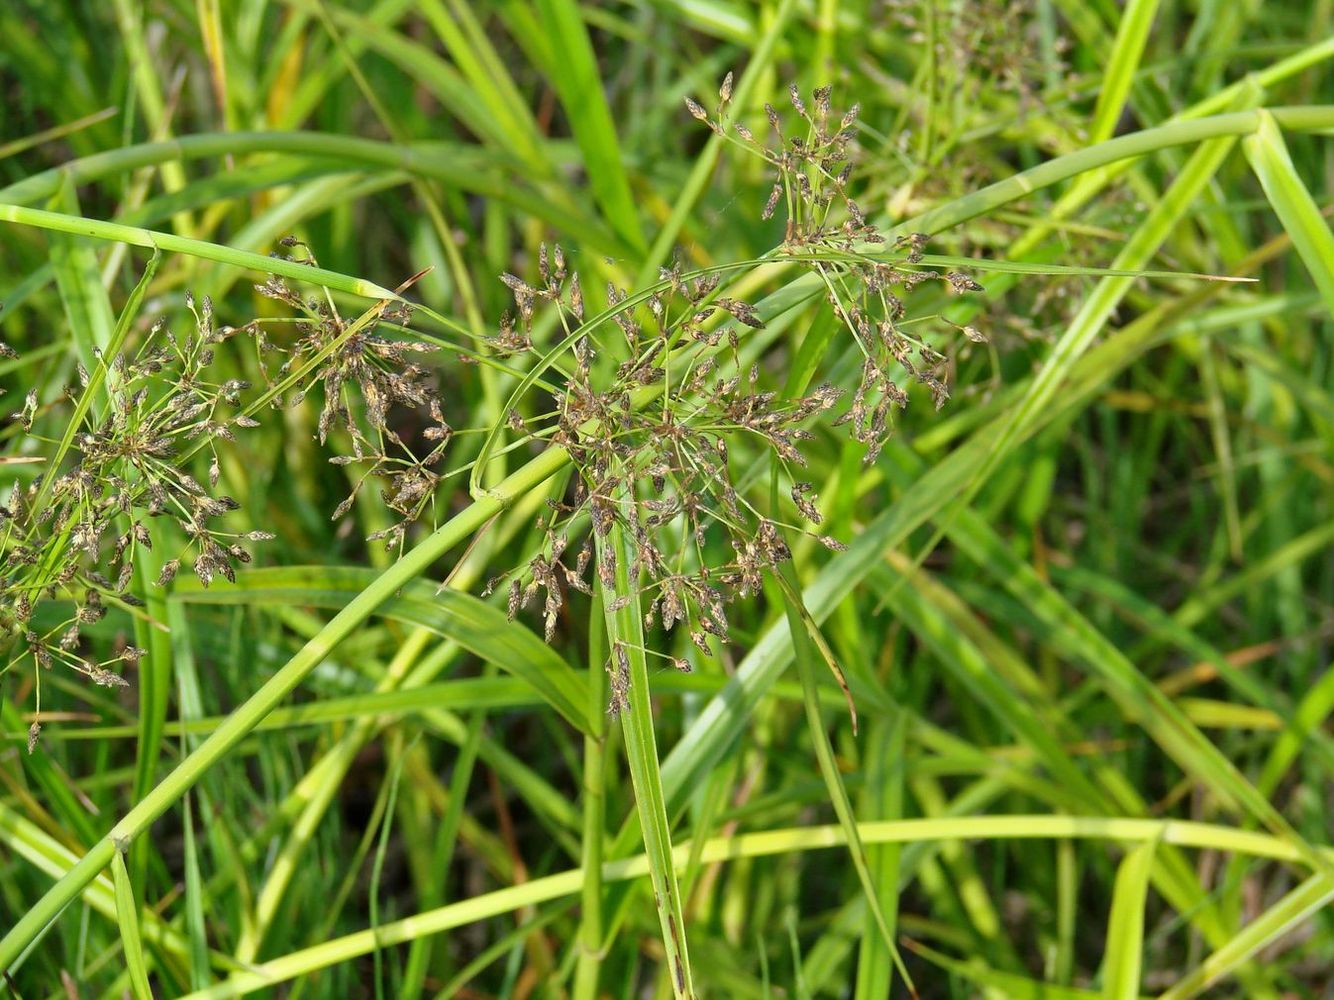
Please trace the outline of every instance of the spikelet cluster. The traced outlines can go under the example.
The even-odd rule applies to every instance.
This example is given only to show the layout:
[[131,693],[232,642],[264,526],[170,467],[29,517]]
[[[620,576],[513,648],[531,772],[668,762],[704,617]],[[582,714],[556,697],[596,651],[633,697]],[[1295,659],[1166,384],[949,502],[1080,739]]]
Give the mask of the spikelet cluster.
[[[871,225],[850,192],[850,157],[856,134],[856,107],[836,116],[827,87],[815,91],[808,103],[794,87],[789,91],[796,127],[766,104],[767,138],[762,140],[730,113],[732,77],[723,82],[714,112],[689,99],[688,111],[715,132],[759,155],[775,170],[775,180],[760,215],[787,214],[778,255],[820,276],[831,307],[864,355],[859,384],[851,396],[827,383],[791,399],[764,387],[763,356],[748,345],[766,326],[760,308],[732,293],[720,270],[685,271],[679,261],[661,271],[657,284],[634,294],[608,284],[603,311],[587,307],[585,284],[559,247],[541,247],[535,282],[504,274],[516,306],[491,343],[494,351],[530,359],[564,375],[549,414],[527,419],[511,413],[510,429],[519,434],[540,433],[569,452],[576,472],[563,496],[549,500],[541,550],[522,568],[491,581],[507,584],[509,614],[538,603],[548,640],[555,636],[570,591],[589,593],[598,581],[615,606],[633,598],[618,591],[618,549],[607,542],[614,526],[629,540],[627,572],[649,627],[683,627],[702,654],[729,637],[728,604],[759,591],[764,573],[791,557],[786,537],[805,532],[834,550],[843,546],[817,529],[822,518],[812,484],[802,479],[803,446],[814,437],[814,425],[846,426],[873,462],[893,429],[893,413],[909,403],[908,384],[922,385],[939,407],[947,400],[946,357],[904,324],[906,292],[924,281],[940,281],[954,294],[979,288],[967,275],[924,267],[925,237],[912,235],[889,242]],[[558,365],[535,339],[535,318],[545,309],[554,310],[570,352]],[[776,512],[755,497],[754,476],[777,466],[789,506]],[[627,672],[614,654],[610,663],[613,710],[622,704]],[[966,341],[983,339],[972,327],[961,329]]]
[[[286,350],[273,343],[259,319],[238,328],[216,325],[211,300],[185,296],[194,328],[182,338],[160,321],[129,346],[108,357],[94,350],[93,367],[80,366],[62,398],[43,403],[33,388],[10,419],[23,434],[14,443],[46,472],[9,490],[0,503],[0,652],[7,669],[26,659],[35,671],[39,715],[42,672],[59,666],[73,670],[102,686],[125,686],[124,674],[144,653],[121,641],[110,658],[94,656],[85,630],[105,617],[110,607],[141,607],[142,586],[168,586],[181,572],[189,572],[206,588],[220,578],[234,583],[237,567],[251,561],[250,544],[275,537],[266,530],[230,530],[239,502],[219,490],[225,447],[261,422],[255,416],[274,406],[297,406],[313,392],[323,397],[315,432],[320,442],[345,446],[333,463],[361,465],[361,476],[333,516],[346,515],[363,483],[373,478],[382,482],[384,503],[402,519],[373,536],[401,546],[407,527],[433,505],[450,428],[445,420],[433,373],[417,360],[427,348],[413,340],[380,334],[380,325],[406,323],[406,308],[386,302],[351,320],[340,315],[329,299],[304,300],[285,280],[273,275],[257,289],[298,313],[297,338]],[[249,339],[265,386],[219,373],[235,369],[218,356],[232,338]],[[412,413],[418,424],[410,441],[393,421],[394,409]],[[149,550],[153,552],[151,577],[135,571]],[[30,751],[38,739],[39,721],[30,729]],[[16,351],[0,343],[0,356],[17,358]],[[285,247],[306,250],[297,240],[284,240]]]

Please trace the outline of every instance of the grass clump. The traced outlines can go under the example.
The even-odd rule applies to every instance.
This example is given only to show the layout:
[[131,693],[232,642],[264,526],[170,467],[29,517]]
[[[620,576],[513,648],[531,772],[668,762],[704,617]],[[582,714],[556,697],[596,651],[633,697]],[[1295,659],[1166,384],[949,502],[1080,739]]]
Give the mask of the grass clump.
[[1328,10],[1082,4],[690,5],[339,3],[314,5],[21,6],[0,13],[0,83],[11,96],[0,137],[0,379],[11,416],[0,436],[0,970],[14,995],[732,997],[1319,995],[1330,960],[1331,572],[1328,203]]

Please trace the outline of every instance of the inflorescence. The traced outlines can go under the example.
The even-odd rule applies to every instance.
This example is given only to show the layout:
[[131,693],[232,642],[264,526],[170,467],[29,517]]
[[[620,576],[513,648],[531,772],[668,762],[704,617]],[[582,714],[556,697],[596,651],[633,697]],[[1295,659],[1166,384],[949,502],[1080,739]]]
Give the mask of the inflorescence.
[[[730,73],[712,114],[690,99],[687,110],[715,133],[763,158],[775,175],[761,218],[786,213],[782,242],[768,258],[812,273],[860,356],[860,376],[850,398],[830,383],[783,393],[769,387],[765,309],[738,296],[725,266],[690,272],[677,259],[652,287],[631,293],[608,282],[594,315],[579,275],[559,246],[541,246],[534,282],[504,274],[516,307],[486,344],[492,354],[561,377],[540,383],[550,403],[539,416],[523,417],[517,400],[505,419],[510,433],[563,447],[574,472],[541,519],[539,552],[487,588],[507,582],[511,618],[541,594],[545,635],[553,639],[570,590],[591,595],[596,579],[614,610],[641,595],[646,628],[683,626],[701,654],[729,638],[727,604],[758,592],[766,571],[791,558],[788,539],[800,532],[837,551],[843,545],[821,531],[814,485],[801,474],[817,420],[845,427],[874,462],[916,383],[940,406],[948,397],[948,356],[912,332],[903,297],[922,281],[940,280],[951,293],[978,289],[971,277],[924,266],[925,236],[912,234],[887,242],[849,194],[857,109],[835,116],[828,86],[815,90],[808,104],[794,86],[790,93],[795,125],[766,104],[767,140],[758,139],[733,108]],[[314,390],[322,398],[315,436],[338,451],[331,462],[360,472],[332,517],[347,515],[366,482],[380,480],[384,505],[400,519],[368,537],[401,549],[414,522],[433,509],[448,471],[442,469],[452,434],[434,370],[421,363],[434,346],[378,331],[406,324],[409,310],[403,302],[383,302],[351,320],[341,315],[328,295],[305,299],[282,278],[272,276],[256,290],[293,311],[297,336],[286,351],[273,343],[262,321],[218,329],[209,300],[187,300],[195,329],[182,341],[158,322],[136,348],[102,357],[66,392],[74,414],[48,474],[14,487],[0,513],[0,628],[36,668],[40,672],[61,663],[104,685],[125,684],[120,671],[144,654],[124,643],[109,660],[91,658],[81,629],[105,616],[108,604],[135,607],[136,558],[156,544],[172,546],[153,582],[165,587],[186,564],[204,587],[252,558],[243,544],[271,538],[270,532],[225,530],[237,502],[220,492],[220,447],[253,426],[263,408],[298,405]],[[264,387],[214,374],[218,348],[239,333],[249,335]],[[14,418],[27,434],[59,407],[41,407],[34,389]],[[624,649],[611,665],[613,710],[625,704]],[[554,350],[539,344],[537,317],[544,312],[565,337]],[[34,623],[39,601],[73,598],[73,611]],[[289,260],[315,264],[306,245],[288,238]],[[763,485],[782,481],[785,502],[770,510]],[[619,528],[630,565],[619,567],[612,529]],[[984,339],[973,327],[956,327],[968,341]],[[204,483],[187,472],[208,459]],[[412,420],[390,419],[395,407]]]

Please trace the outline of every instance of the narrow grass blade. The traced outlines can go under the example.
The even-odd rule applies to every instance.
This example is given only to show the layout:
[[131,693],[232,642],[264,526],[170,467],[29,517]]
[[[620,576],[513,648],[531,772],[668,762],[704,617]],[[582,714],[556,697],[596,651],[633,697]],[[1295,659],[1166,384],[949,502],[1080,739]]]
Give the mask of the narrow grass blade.
[[1233,939],[1210,955],[1198,966],[1160,995],[1159,1000],[1185,1000],[1199,995],[1234,971],[1259,952],[1276,944],[1302,924],[1334,903],[1334,882],[1322,874],[1310,877],[1239,931]]
[[[716,167],[725,140],[713,134],[698,155],[682,190],[674,202],[669,216],[658,231],[638,276],[636,286],[642,286],[655,277],[660,266],[665,263],[687,220],[705,191]],[[796,5],[794,0],[782,0],[771,16],[768,28],[753,51],[746,68],[737,82],[733,96],[733,107],[747,108],[769,67],[788,21]]]
[[[899,586],[900,576],[884,571],[874,573],[871,580],[891,610],[928,648],[932,649],[963,688],[1038,756],[1069,797],[1067,808],[1087,809],[1100,807],[1103,798],[1067,752],[1062,741],[1062,723],[1056,707],[1022,691],[996,664],[1017,661],[1019,655],[973,621],[960,600],[935,579],[918,570],[911,586]],[[891,553],[885,559],[900,573],[910,569],[906,557]]]
[[[874,819],[900,819],[904,811],[904,765],[909,723],[905,712],[897,710],[885,717],[877,718],[871,723],[863,758],[866,777],[864,808],[869,805]],[[902,957],[883,945],[876,922],[876,908],[869,906],[857,959],[857,975],[854,1000],[878,1000],[891,994],[894,969]],[[877,845],[867,848],[867,860],[879,897],[878,910],[884,917],[892,936],[897,928],[902,850],[899,845]]]
[[818,627],[803,604],[799,585],[795,579],[790,563],[782,563],[774,576],[785,598],[784,604],[793,644],[793,655],[802,684],[808,729],[825,786],[845,836],[851,858],[878,932],[909,992],[915,996],[916,990],[894,942],[894,937],[880,903],[880,889],[873,878],[864,847],[858,833],[858,822],[843,782],[823,718],[818,691],[819,659],[831,667],[848,703],[856,731],[856,716],[846,682],[819,634]]
[[[22,859],[36,870],[57,878],[76,862],[76,855],[66,846],[38,827],[29,819],[0,801],[0,840],[12,854]],[[115,919],[116,903],[113,882],[100,872],[89,885],[83,898],[91,909],[111,919]]]
[[1275,118],[1270,112],[1261,110],[1259,124],[1254,134],[1243,140],[1244,151],[1266,195],[1311,275],[1324,300],[1330,315],[1334,317],[1334,235],[1307,187],[1297,173]]
[[620,240],[597,219],[567,199],[550,196],[513,181],[515,159],[502,153],[441,141],[400,144],[352,136],[305,132],[241,132],[192,134],[168,143],[144,143],[85,157],[0,188],[0,201],[26,206],[55,194],[66,181],[81,185],[173,159],[190,160],[221,156],[248,157],[252,154],[273,154],[278,163],[263,163],[239,177],[224,175],[206,178],[148,204],[157,216],[183,205],[211,205],[219,193],[281,187],[284,170],[303,174],[340,173],[357,167],[381,174],[399,169],[413,176],[437,180],[452,188],[485,197],[571,233],[578,233],[583,248],[609,254],[625,252]]
[[1117,647],[982,523],[979,516],[968,509],[957,516],[951,530],[952,540],[1022,602],[1049,630],[1055,649],[1078,660],[1092,670],[1129,719],[1138,721],[1182,769],[1207,783],[1220,798],[1249,813],[1271,830],[1284,837],[1317,867],[1327,864],[1293,828],[1287,820],[1189,720],[1177,706],[1143,676]]
[[[1077,360],[1086,351],[1130,288],[1133,278],[1111,277],[1101,280],[1062,335],[1011,416],[985,462],[977,469],[963,495],[954,502],[953,511],[959,511],[973,498],[1020,437],[1033,425],[1041,411],[1048,406]],[[1116,258],[1112,267],[1119,270],[1135,270],[1149,261],[1218,170],[1236,142],[1233,138],[1227,137],[1207,141],[1200,146]],[[924,547],[917,560],[921,561],[948,528],[952,514],[948,514],[931,542]]]
[[923,266],[966,269],[987,272],[1028,275],[1041,275],[1178,279],[1190,279],[1249,284],[1257,282],[1254,278],[1191,272],[1067,265],[1052,263],[964,257],[925,253],[917,263]]
[[247,269],[260,274],[274,274],[367,298],[395,300],[399,298],[394,292],[366,280],[294,262],[166,233],[9,204],[0,204],[0,220],[56,232],[183,254]]
[[57,125],[47,129],[0,144],[0,161],[40,145],[60,139],[118,114],[118,108],[108,107],[70,122]]
[[[936,514],[965,488],[975,469],[986,460],[1003,425],[999,419],[983,428],[947,458],[924,472],[895,504],[870,521],[852,541],[847,552],[834,556],[802,596],[818,622],[880,563],[884,551],[902,544],[912,531]],[[680,807],[686,790],[724,753],[755,707],[787,665],[790,652],[786,619],[781,619],[759,638],[720,694],[707,704],[663,762],[664,787],[673,809]],[[1214,287],[1199,290],[1171,308],[1160,306],[1089,352],[1073,369],[1065,391],[1042,416],[1045,423],[1082,405],[1127,365],[1146,350],[1167,321],[1198,307],[1218,290]],[[1282,251],[1288,240],[1281,236],[1256,252],[1239,270],[1245,273]],[[618,850],[629,850],[636,833],[627,826],[617,838]]]
[[1095,144],[1111,137],[1120,118],[1136,74],[1142,61],[1144,50],[1158,7],[1158,0],[1129,0],[1122,11],[1114,43],[1108,58],[1092,120],[1087,127],[1089,144]]
[[[1058,182],[1119,162],[1134,160],[1159,150],[1201,143],[1223,137],[1239,138],[1253,133],[1259,126],[1259,112],[1239,111],[1175,122],[1120,136],[1051,160],[923,213],[893,227],[891,235],[904,236],[916,231],[935,233],[961,224]],[[1308,107],[1272,108],[1268,110],[1282,128],[1317,131],[1334,127],[1334,106],[1317,105]],[[1126,264],[1119,262],[1112,266],[1126,268]]]
[[584,876],[578,939],[579,956],[576,964],[572,994],[574,1000],[596,1000],[604,945],[604,887],[602,881],[604,842],[606,838],[606,798],[608,779],[606,752],[607,733],[605,724],[607,699],[606,671],[600,667],[608,658],[604,610],[600,590],[594,594],[590,616],[590,637],[588,650],[589,676],[588,686],[589,716],[594,731],[584,736],[583,777],[583,819],[581,864]]
[[[154,139],[171,139],[169,102],[152,53],[142,19],[142,8],[128,0],[113,0],[121,40],[126,52],[135,94]],[[179,190],[185,183],[184,171],[180,163],[168,161],[161,165],[162,185],[169,191]],[[189,235],[192,228],[190,217],[182,212],[175,221],[175,226],[182,235]]]
[[[1192,848],[1239,852],[1244,855],[1294,863],[1301,857],[1287,842],[1265,834],[1196,822],[1050,815],[969,816],[861,823],[858,832],[864,844],[913,844],[946,840],[976,841],[998,839],[1106,839],[1138,845],[1154,842]],[[580,892],[583,872],[574,869],[504,888],[381,926],[377,931],[361,931],[258,964],[209,989],[191,994],[187,1000],[221,1000],[267,988],[334,964],[369,954],[374,948],[391,946]],[[698,854],[704,864],[847,846],[843,827],[834,825],[771,830],[709,840]],[[609,883],[649,877],[650,859],[642,855],[604,863],[603,879]],[[673,849],[673,862],[678,869],[688,864],[694,847],[687,842]],[[1334,851],[1326,850],[1326,857],[1334,859]]]
[[518,496],[522,496],[567,465],[569,458],[563,450],[552,447],[492,489],[488,498],[474,502],[397,561],[343,607],[333,619],[173,771],[123,817],[109,832],[0,938],[0,969],[7,968],[109,862],[115,852],[115,842],[132,840],[175,803],[213,765],[224,757],[343,640],[404,586],[425,572],[437,559],[472,535]]
[[136,1000],[152,1000],[153,995],[149,985],[146,960],[140,935],[138,909],[134,899],[130,878],[122,852],[117,850],[112,861],[118,923],[120,928],[126,965],[130,980],[132,993]]
[[1263,794],[1272,795],[1287,771],[1293,764],[1304,747],[1314,738],[1318,739],[1324,736],[1330,715],[1334,712],[1334,670],[1326,670],[1315,684],[1304,694],[1293,712],[1283,732],[1275,742],[1256,782],[1257,787]]
[[208,963],[207,923],[204,910],[204,885],[195,830],[195,809],[198,798],[197,793],[191,793],[183,801],[183,865],[185,872],[185,921],[190,950],[190,989],[195,990],[206,988],[213,982]]
[[[382,878],[402,775],[404,756],[407,750],[400,746],[395,754],[388,779],[383,787],[387,795],[372,867],[369,892],[369,919],[372,930],[379,926],[380,919],[379,910]],[[376,1000],[383,1000],[384,995],[383,988],[384,977],[382,949],[376,948],[373,952],[373,975]]]
[[[155,251],[127,300],[106,343],[80,342],[72,322],[71,329],[81,356],[85,356],[89,379],[88,385],[78,399],[50,463],[53,469],[60,469],[76,434],[97,401],[104,385],[109,365],[114,357],[122,348],[141,307],[149,286],[155,276],[161,255]],[[104,351],[104,362],[98,363],[92,353],[93,345]],[[44,482],[37,503],[43,502],[51,484]]]
[[1098,991],[1048,983],[994,969],[980,958],[962,960],[954,958],[917,941],[907,941],[906,947],[939,968],[974,983],[984,991],[985,996],[1003,997],[1007,1000],[1100,1000],[1101,995]]
[[[403,587],[377,611],[383,616],[417,625],[452,640],[531,686],[570,723],[586,733],[591,727],[588,716],[585,679],[525,626],[507,621],[503,612],[473,596],[451,588],[439,592],[426,582],[415,581]],[[194,604],[234,604],[277,603],[343,609],[378,578],[374,571],[357,567],[320,566],[261,569],[238,573],[236,586],[214,586],[206,590],[192,579],[180,578],[171,599]]]
[[1108,942],[1103,967],[1103,997],[1107,1000],[1135,1000],[1139,995],[1144,937],[1144,913],[1156,845],[1151,841],[1136,847],[1125,856],[1117,872],[1106,936]]
[[559,70],[552,80],[584,157],[589,183],[608,223],[632,248],[643,249],[645,244],[637,207],[627,178],[614,122],[605,97],[594,50],[583,22],[580,6],[572,0],[538,0],[537,8],[554,54],[559,60]]
[[[14,855],[44,874],[58,879],[76,863],[77,855],[25,817],[0,802],[0,842]],[[140,912],[140,937],[160,955],[175,960],[185,960],[190,955],[190,944],[171,926],[150,910]],[[114,880],[100,872],[85,891],[83,899],[90,910],[111,921],[117,920],[117,900]],[[205,951],[204,960],[222,968],[228,968],[222,956]]]
[[612,696],[623,727],[626,752],[662,936],[667,971],[677,1000],[689,1000],[695,995],[688,951],[684,909],[672,854],[670,823],[662,788],[643,635],[643,621],[637,594],[637,581],[631,579],[630,567],[634,565],[634,554],[618,523],[605,535],[597,538],[599,563],[615,565],[617,593],[602,593],[613,677]]
[[[387,718],[416,715],[439,709],[462,711],[474,708],[487,710],[550,707],[531,685],[512,677],[463,678],[393,690],[358,693],[341,697],[325,697],[302,704],[276,709],[254,728],[256,732],[286,730],[307,726],[318,726],[367,718]],[[58,732],[63,741],[128,739],[138,736],[138,727],[131,725],[99,725],[83,727],[65,723]],[[211,716],[167,721],[167,731],[193,737],[207,735],[219,727],[227,716]],[[168,608],[182,611],[186,605],[182,602],[168,602]],[[16,740],[27,735],[16,731],[5,735]]]
[[493,44],[493,34],[478,22],[477,15],[466,0],[448,0],[449,10],[438,0],[428,0],[418,6],[471,84],[477,96],[507,135],[512,148],[537,170],[550,171],[550,165],[545,162],[542,136],[525,99],[512,78],[507,60],[498,53]]
[[[335,742],[306,772],[289,797],[299,810],[292,822],[286,840],[274,852],[268,865],[263,885],[256,896],[251,919],[245,922],[237,940],[235,955],[239,962],[253,961],[274,923],[292,880],[298,875],[303,854],[322,822],[354,760],[375,735],[377,719],[364,716]],[[424,648],[430,636],[426,630],[420,628],[398,647],[379,685],[381,689],[397,684]]]
[[[100,268],[94,248],[85,240],[63,231],[51,236],[51,263],[73,342],[78,352],[79,360],[90,373],[97,364],[93,349],[106,349],[112,337],[115,317],[101,283]],[[63,209],[76,213],[80,211],[77,197],[72,187],[66,186],[55,201]]]

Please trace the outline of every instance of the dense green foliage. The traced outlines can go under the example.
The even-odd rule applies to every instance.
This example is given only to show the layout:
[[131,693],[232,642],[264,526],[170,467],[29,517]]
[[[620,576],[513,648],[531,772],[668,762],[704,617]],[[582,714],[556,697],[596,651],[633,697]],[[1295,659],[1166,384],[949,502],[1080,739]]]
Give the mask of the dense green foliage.
[[0,8],[0,971],[14,996],[849,997],[1325,997],[1334,956],[1334,799],[1334,237],[1332,233],[1334,4],[1080,0],[627,0],[107,0],[20,0]]

